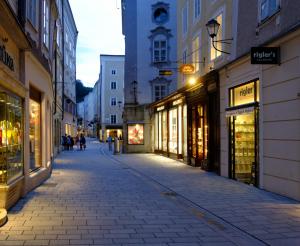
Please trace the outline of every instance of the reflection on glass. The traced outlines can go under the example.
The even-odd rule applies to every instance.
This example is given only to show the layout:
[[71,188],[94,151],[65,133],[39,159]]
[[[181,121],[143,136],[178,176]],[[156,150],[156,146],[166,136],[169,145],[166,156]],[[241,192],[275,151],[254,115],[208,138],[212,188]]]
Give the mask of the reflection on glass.
[[184,136],[183,139],[184,137],[183,146],[184,156],[187,156],[187,107],[185,104],[183,107],[183,132]]
[[23,152],[22,143],[23,139],[22,118],[22,103],[20,98],[12,96],[2,92],[0,95],[0,183],[8,183],[12,181],[23,174]]
[[31,171],[37,168],[41,167],[41,126],[40,128],[41,120],[41,108],[40,103],[30,99],[29,107],[30,121],[29,129],[30,147],[29,145],[30,151],[30,169]]

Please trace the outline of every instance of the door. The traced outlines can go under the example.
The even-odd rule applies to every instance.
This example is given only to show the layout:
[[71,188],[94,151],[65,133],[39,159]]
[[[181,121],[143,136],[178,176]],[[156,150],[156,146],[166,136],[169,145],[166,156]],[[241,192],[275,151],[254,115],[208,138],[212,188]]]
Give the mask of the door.
[[257,159],[258,155],[257,141],[256,112],[255,110],[245,114],[240,114],[235,116],[231,116],[230,123],[230,129],[231,161],[231,177],[237,180],[248,184],[257,185],[258,181],[257,179],[258,167],[258,163]]

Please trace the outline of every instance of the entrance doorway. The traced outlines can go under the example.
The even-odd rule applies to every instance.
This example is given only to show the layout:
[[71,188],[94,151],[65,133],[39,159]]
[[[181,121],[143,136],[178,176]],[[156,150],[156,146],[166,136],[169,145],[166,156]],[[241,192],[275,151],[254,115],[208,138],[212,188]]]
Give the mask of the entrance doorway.
[[200,104],[201,105],[194,106],[192,107],[191,114],[191,122],[190,141],[191,161],[193,165],[198,166],[202,166],[204,161],[207,160],[208,146],[208,129],[206,117],[206,108],[205,106]]

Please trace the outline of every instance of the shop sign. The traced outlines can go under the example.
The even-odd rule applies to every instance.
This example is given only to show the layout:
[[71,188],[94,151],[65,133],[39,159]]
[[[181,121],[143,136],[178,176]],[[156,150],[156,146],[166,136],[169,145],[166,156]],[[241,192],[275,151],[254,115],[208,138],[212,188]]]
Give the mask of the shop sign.
[[4,45],[3,45],[1,46],[0,47],[0,61],[6,65],[10,70],[14,71],[14,61],[12,57],[6,52],[6,49]]
[[161,106],[157,108],[157,111],[161,111],[165,109],[165,106]]
[[182,99],[177,99],[179,100],[175,100],[172,104],[174,106],[175,106],[182,103]]
[[234,106],[250,103],[254,102],[255,100],[255,83],[253,82],[240,86],[233,89],[234,93]]
[[195,73],[195,69],[194,65],[190,64],[184,64],[180,66],[180,69],[179,69],[182,74],[193,74]]
[[159,75],[162,76],[171,76],[173,74],[171,70],[159,70]]
[[226,111],[226,117],[235,116],[243,114],[247,114],[252,112],[254,111],[254,107],[248,107],[246,108],[241,108],[239,109]]
[[280,64],[280,47],[252,47],[251,50],[251,64]]

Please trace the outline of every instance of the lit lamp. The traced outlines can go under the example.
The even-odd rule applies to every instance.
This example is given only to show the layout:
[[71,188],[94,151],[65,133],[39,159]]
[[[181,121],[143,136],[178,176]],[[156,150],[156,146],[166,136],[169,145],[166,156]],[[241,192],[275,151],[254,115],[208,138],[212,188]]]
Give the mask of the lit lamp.
[[220,40],[214,40],[217,36],[218,30],[219,32],[220,24],[214,19],[212,19],[207,22],[206,26],[208,34],[211,37],[212,41],[212,45],[214,48],[216,50],[222,53],[229,54],[231,54],[230,53],[223,51],[219,49],[215,46],[215,43],[220,42],[218,43],[231,44],[231,42],[228,42],[233,40],[233,38]]
[[189,79],[188,82],[190,85],[194,85],[196,83],[196,79],[193,77]]

